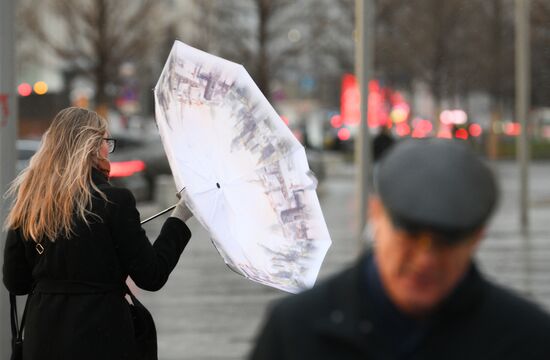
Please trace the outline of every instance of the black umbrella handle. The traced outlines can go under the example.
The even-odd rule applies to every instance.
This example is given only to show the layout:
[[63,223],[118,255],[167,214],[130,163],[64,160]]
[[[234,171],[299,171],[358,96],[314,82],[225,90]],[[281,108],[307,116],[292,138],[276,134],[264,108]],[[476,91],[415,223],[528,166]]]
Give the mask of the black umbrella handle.
[[141,225],[142,225],[148,222],[153,219],[158,217],[174,209],[177,205],[176,203],[175,205],[171,206],[168,208],[142,221],[141,220]]

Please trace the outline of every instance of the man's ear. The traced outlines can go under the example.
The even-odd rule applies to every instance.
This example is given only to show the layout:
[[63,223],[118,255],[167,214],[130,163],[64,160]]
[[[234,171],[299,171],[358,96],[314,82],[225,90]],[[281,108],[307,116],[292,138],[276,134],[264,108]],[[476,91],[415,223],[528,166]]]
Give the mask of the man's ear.
[[473,248],[477,248],[484,237],[486,232],[486,228],[484,227],[482,227],[474,232],[472,235],[472,242]]

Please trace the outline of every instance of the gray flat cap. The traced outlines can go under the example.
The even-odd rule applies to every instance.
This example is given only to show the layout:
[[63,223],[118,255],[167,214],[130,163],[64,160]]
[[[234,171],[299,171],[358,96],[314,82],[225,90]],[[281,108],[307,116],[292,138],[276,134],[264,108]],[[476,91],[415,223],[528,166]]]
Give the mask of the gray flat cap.
[[476,230],[486,222],[494,210],[498,196],[497,186],[493,173],[481,159],[463,141],[432,138],[428,139],[413,139],[404,141],[392,147],[380,162],[376,181],[378,193],[396,226],[411,230],[429,230],[446,234],[450,241]]

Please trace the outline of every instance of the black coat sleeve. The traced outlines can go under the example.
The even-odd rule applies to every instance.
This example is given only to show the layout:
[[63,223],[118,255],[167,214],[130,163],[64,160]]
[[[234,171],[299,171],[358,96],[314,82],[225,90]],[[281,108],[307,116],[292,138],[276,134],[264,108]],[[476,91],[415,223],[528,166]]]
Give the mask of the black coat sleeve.
[[284,359],[284,346],[282,338],[282,327],[280,323],[281,315],[283,314],[277,314],[278,309],[277,307],[272,310],[264,321],[263,328],[259,333],[254,347],[249,357],[250,360],[269,360]]
[[148,291],[155,291],[160,289],[166,282],[170,274],[176,265],[191,236],[189,228],[181,220],[170,217],[166,220],[154,244],[150,243],[140,223],[140,216],[133,195],[129,190],[120,188],[113,188],[108,196],[114,203],[113,220],[112,224],[114,241],[122,267],[126,269],[137,286]]
[[26,247],[18,232],[10,229],[7,234],[4,251],[3,276],[3,282],[9,292],[18,295],[29,294],[33,281],[32,276],[32,268],[29,264],[26,258]]

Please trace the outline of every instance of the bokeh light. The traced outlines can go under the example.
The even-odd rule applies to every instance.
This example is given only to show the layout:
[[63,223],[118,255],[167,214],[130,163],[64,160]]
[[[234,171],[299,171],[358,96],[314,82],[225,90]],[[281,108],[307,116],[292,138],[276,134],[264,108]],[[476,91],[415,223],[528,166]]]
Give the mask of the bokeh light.
[[32,92],[32,88],[30,84],[26,83],[22,83],[18,86],[17,90],[19,95],[24,97],[29,96]]
[[465,140],[468,139],[469,136],[467,131],[465,130],[467,129],[460,128],[455,131],[455,136],[456,138]]
[[419,118],[415,118],[413,122],[414,129],[412,133],[412,137],[417,138],[423,138],[428,136],[431,132],[433,128],[432,123],[428,120]]
[[440,115],[440,120],[442,124],[449,125],[455,124],[458,125],[462,125],[466,123],[468,118],[467,113],[462,110],[444,110]]
[[337,115],[333,115],[330,120],[330,123],[332,127],[337,129],[341,127],[342,127],[343,123],[342,119],[340,115],[336,114]]
[[280,116],[284,123],[288,126],[289,124],[289,120],[287,116],[283,115]]
[[398,123],[400,124],[396,124],[396,134],[401,137],[407,136],[409,135],[411,131],[410,126],[406,123]]
[[507,122],[504,126],[504,133],[509,136],[517,136],[521,134],[521,127],[520,123],[516,122]]
[[350,131],[346,128],[340,128],[337,134],[338,138],[342,141],[346,141],[346,140],[350,139],[351,133],[350,135]]
[[391,117],[392,121],[396,123],[400,123],[406,121],[409,115],[410,111],[408,104],[404,103],[399,103],[393,107],[390,114],[390,119]]
[[34,92],[39,95],[43,95],[47,93],[48,89],[48,85],[43,81],[39,81],[34,84]]
[[480,125],[476,123],[472,123],[469,127],[469,132],[471,136],[475,137],[479,137],[482,133],[482,129]]
[[294,28],[288,32],[288,37],[289,41],[294,43],[300,41],[301,37],[301,34],[299,30]]

